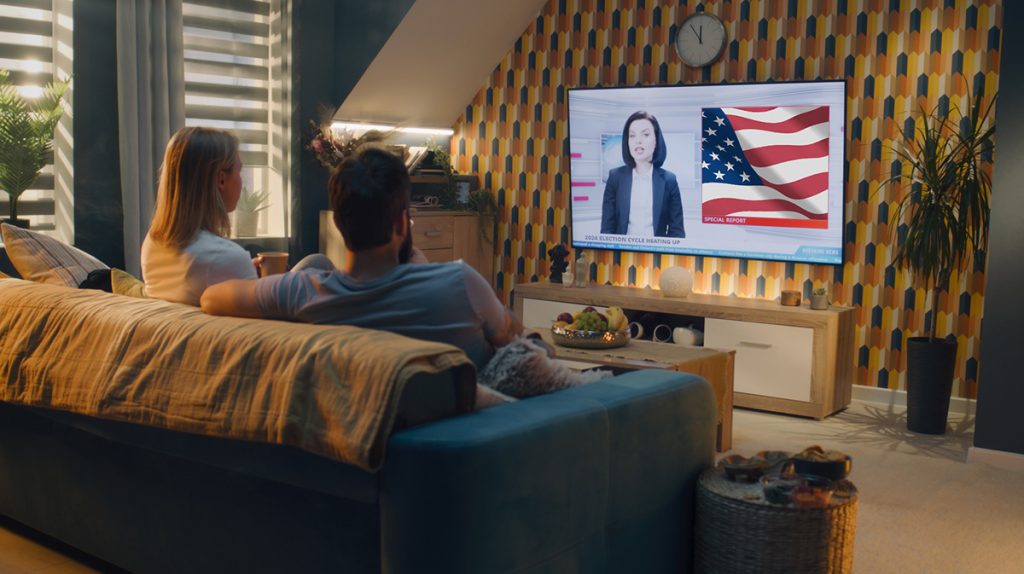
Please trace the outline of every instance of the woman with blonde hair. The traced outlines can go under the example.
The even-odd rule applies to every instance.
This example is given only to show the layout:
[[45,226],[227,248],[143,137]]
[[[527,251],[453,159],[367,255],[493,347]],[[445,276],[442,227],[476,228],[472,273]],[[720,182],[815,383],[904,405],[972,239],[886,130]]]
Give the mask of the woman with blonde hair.
[[141,263],[147,296],[198,306],[201,294],[208,286],[230,279],[256,279],[257,270],[247,251],[226,238],[230,230],[229,213],[235,209],[242,190],[241,163],[238,139],[227,131],[200,127],[187,127],[176,132],[168,143],[161,170],[154,217],[142,247]]

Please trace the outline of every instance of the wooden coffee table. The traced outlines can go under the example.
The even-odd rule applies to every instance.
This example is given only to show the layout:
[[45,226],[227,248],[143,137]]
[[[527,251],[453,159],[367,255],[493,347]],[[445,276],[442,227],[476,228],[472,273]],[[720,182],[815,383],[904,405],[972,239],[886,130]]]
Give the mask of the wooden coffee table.
[[718,408],[717,419],[718,424],[716,446],[719,453],[731,450],[732,424],[734,359],[735,351],[693,347],[639,340],[633,340],[625,347],[609,349],[582,349],[565,347],[554,344],[549,329],[537,328],[538,333],[555,349],[557,358],[628,370],[647,369],[663,369],[697,374],[707,380],[713,387]]

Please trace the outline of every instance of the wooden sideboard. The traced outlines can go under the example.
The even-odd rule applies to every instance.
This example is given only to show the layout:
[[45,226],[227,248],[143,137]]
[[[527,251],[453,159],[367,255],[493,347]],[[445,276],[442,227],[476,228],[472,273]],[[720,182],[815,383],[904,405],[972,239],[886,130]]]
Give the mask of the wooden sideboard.
[[703,319],[705,347],[735,351],[734,404],[738,406],[810,417],[821,419],[846,407],[851,399],[854,359],[854,312],[852,308],[834,306],[827,310],[812,310],[805,306],[795,307],[782,306],[776,301],[701,294],[692,294],[684,298],[665,297],[659,289],[599,285],[577,288],[548,283],[517,284],[514,293],[514,310],[527,327],[547,329],[559,312],[579,310],[588,305],[598,307],[619,306],[629,312],[649,312]]
[[[413,245],[421,250],[430,262],[445,262],[461,259],[476,270],[493,286],[493,238],[482,235],[480,229],[480,217],[477,213],[439,210],[413,210]],[[333,221],[331,210],[320,211],[319,250],[337,266],[342,266],[344,259],[344,240]]]

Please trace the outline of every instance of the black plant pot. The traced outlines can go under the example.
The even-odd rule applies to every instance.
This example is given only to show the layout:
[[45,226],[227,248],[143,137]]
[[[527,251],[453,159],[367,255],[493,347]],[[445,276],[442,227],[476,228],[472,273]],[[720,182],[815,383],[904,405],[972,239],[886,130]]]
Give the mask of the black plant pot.
[[907,429],[913,432],[928,434],[945,434],[956,357],[957,343],[943,339],[930,340],[926,337],[915,337],[908,339],[907,388]]
[[18,218],[14,219],[7,218],[0,220],[0,223],[6,223],[18,227],[25,229],[29,229],[30,221],[26,219],[22,219]]

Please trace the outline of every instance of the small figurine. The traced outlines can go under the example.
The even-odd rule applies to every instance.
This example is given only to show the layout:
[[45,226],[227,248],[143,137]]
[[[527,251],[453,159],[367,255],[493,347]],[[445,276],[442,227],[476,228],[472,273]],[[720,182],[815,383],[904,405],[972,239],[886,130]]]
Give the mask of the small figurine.
[[562,283],[562,274],[568,270],[568,263],[567,259],[569,252],[565,246],[560,243],[549,249],[547,253],[551,262],[550,273],[549,278],[550,282],[558,284]]

